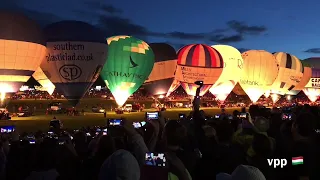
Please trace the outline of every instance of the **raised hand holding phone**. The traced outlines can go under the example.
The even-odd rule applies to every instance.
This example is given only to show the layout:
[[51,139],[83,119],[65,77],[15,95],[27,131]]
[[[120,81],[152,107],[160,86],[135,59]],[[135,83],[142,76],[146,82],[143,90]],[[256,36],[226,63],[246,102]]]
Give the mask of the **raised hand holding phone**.
[[128,134],[133,135],[137,133],[137,132],[134,127],[132,123],[132,122],[127,121],[126,119],[122,118],[122,120],[123,126],[125,130]]

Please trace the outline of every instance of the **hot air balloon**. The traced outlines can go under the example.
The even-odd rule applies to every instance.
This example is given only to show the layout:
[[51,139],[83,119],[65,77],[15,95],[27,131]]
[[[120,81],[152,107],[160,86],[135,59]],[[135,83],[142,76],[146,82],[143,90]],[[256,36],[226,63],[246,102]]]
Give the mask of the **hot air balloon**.
[[304,87],[303,91],[309,99],[310,101],[315,102],[318,98],[320,95],[320,69],[316,68],[312,68],[312,75],[309,81],[305,87]]
[[198,81],[203,81],[204,85],[201,89],[200,96],[205,94],[211,87],[212,85],[216,83],[222,72],[224,63],[220,53],[216,50],[207,45],[203,44],[191,44],[185,46],[179,50],[178,55],[178,60],[176,74],[176,79],[180,81],[182,86],[188,95],[195,96],[196,90],[198,86],[193,82]]
[[298,85],[293,88],[293,89],[286,93],[286,94],[291,95],[297,95],[300,91],[304,89],[305,85],[306,86],[310,79],[312,75],[312,69],[309,67],[304,66],[306,67],[304,67],[303,76],[300,82],[301,83],[296,84]]
[[174,48],[168,44],[164,43],[151,43],[149,44],[155,56],[155,62],[152,70],[151,73],[148,78],[145,82],[144,87],[148,93],[154,96],[165,95],[167,94],[174,80],[174,74],[176,69],[177,63],[177,56]]
[[42,62],[40,67],[48,78],[55,86],[57,91],[62,93],[72,106],[75,107],[79,102],[98,77],[107,57],[107,50],[108,48],[104,37],[97,28],[84,22],[76,21],[61,21],[47,26],[44,30],[47,37],[47,54],[46,59]]
[[279,71],[277,61],[274,56],[270,53],[266,51],[262,50],[250,50],[243,53],[242,55],[244,62],[243,74],[242,75],[239,83],[251,100],[252,102],[256,102],[260,97],[262,95],[268,90],[273,83],[277,76]]
[[49,93],[49,95],[53,95],[52,94],[54,91],[55,87],[54,85],[48,78],[44,73],[40,67],[37,68],[37,69],[32,76],[33,76],[33,77],[43,88],[43,89]]
[[24,83],[28,81],[28,80],[38,67],[45,56],[46,50],[45,44],[45,40],[41,29],[36,23],[25,16],[18,14],[6,12],[0,12],[1,29],[0,34],[0,88],[3,100],[6,92],[17,92]]
[[287,53],[281,52],[277,52],[279,53],[274,53],[274,55],[278,63],[279,67],[279,71],[278,75],[276,79],[270,87],[271,93],[276,94],[283,95],[287,92],[291,90],[301,81],[303,74],[303,70],[304,70],[303,66],[301,62],[298,58],[293,55]]
[[320,68],[320,57],[311,57],[313,58],[308,58],[304,60],[302,60],[302,62],[303,64],[309,66],[307,67],[316,68]]
[[109,47],[109,53],[107,61],[102,70],[101,75],[114,97],[117,104],[121,106],[125,103],[129,96],[133,94],[143,83],[147,79],[151,72],[153,68],[154,64],[154,54],[152,50],[149,45],[145,42],[134,37],[130,36],[114,36],[107,39]]
[[227,97],[232,90],[240,79],[241,73],[242,75],[243,60],[240,52],[235,48],[231,46],[225,45],[214,45],[216,46],[211,46],[215,49],[220,53],[222,57],[224,62],[224,66],[223,71],[221,75],[217,81],[215,85],[212,86],[209,90],[217,99],[223,102]]

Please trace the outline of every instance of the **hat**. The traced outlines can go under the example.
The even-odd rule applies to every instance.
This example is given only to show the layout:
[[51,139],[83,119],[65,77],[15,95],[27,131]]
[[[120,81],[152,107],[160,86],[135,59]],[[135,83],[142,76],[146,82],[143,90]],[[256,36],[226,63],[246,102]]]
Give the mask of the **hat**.
[[269,128],[270,124],[269,125],[269,120],[263,117],[259,116],[255,118],[254,125],[260,133],[261,132],[267,132]]
[[266,179],[262,172],[257,168],[252,166],[244,165],[239,165],[232,173],[231,175],[226,173],[221,173],[217,174],[216,179],[217,180],[266,180]]

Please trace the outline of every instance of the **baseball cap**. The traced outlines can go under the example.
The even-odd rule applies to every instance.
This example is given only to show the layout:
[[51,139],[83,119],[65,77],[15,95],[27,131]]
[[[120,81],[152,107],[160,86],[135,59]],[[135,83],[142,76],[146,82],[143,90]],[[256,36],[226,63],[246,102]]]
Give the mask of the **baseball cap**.
[[266,179],[262,172],[257,168],[252,166],[246,165],[239,165],[232,173],[231,175],[226,173],[221,173],[217,174],[216,179],[217,180],[266,180]]

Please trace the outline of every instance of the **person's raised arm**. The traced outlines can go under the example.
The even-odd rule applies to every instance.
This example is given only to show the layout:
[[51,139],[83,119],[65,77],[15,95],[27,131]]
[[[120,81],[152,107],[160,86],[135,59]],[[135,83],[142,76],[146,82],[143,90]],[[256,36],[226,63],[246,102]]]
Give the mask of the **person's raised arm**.
[[134,128],[132,122],[123,119],[123,126],[125,130],[128,135],[129,139],[129,143],[131,143],[133,148],[133,152],[132,152],[136,158],[140,166],[144,165],[145,159],[145,155],[148,151],[148,149],[145,143],[143,138]]

